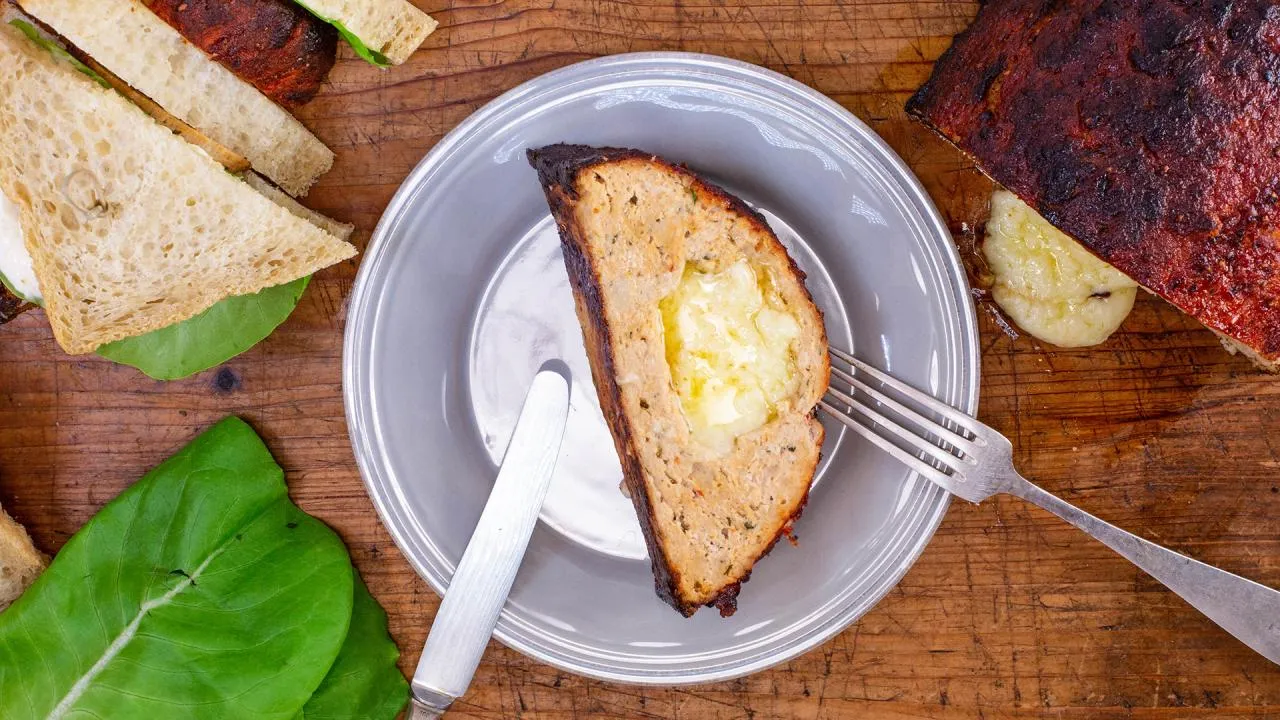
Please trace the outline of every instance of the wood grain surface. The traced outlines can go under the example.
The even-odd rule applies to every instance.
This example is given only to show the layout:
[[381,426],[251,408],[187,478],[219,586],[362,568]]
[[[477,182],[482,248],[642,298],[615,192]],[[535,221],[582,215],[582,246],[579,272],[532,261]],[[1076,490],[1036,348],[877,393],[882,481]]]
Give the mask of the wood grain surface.
[[[863,619],[823,647],[770,671],[733,682],[681,689],[639,689],[570,677],[493,643],[470,693],[454,707],[458,718],[1253,718],[1280,717],[1280,672],[1119,557],[1040,510],[1006,497],[978,506],[955,503],[932,543],[896,589]],[[751,0],[569,0],[416,0],[442,24],[409,64],[384,73],[344,54],[321,96],[299,114],[338,154],[335,168],[310,195],[307,204],[357,226],[362,245],[400,181],[441,136],[489,99],[541,73],[590,57],[627,51],[673,49],[723,54],[783,72],[833,97],[879,131],[919,174],[965,248],[983,219],[989,186],[960,155],[905,118],[901,107],[937,57],[976,12],[976,3]],[[40,548],[53,553],[104,503],[211,423],[232,412],[252,421],[286,468],[295,500],[339,530],[375,594],[387,608],[406,672],[410,672],[439,600],[398,553],[366,498],[348,444],[340,391],[341,331],[357,260],[322,273],[291,320],[261,346],[225,366],[185,381],[162,384],[101,360],[63,356],[38,311],[0,329],[0,503],[29,528]],[[1280,579],[1280,381],[1223,352],[1211,334],[1160,301],[1143,297],[1120,333],[1095,350],[1062,351],[1007,336],[982,310],[982,418],[1014,439],[1018,467],[1046,488],[1117,524],[1182,552],[1276,587]]]

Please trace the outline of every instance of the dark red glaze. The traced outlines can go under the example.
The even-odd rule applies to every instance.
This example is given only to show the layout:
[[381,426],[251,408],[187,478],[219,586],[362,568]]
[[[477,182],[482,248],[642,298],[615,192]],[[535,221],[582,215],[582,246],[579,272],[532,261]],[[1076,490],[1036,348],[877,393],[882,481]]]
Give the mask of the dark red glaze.
[[909,101],[906,109],[971,155],[988,175],[1020,196],[1050,221],[1135,280],[1208,325],[1274,359],[1280,356],[1280,7],[1263,0],[1179,2],[1172,0],[990,0],[935,66],[932,76]]

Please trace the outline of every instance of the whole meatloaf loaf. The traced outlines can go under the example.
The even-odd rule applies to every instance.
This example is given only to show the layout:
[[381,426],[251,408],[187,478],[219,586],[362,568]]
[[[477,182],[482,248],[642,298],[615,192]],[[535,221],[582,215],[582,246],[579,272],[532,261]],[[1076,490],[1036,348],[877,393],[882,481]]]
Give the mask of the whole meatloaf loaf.
[[1276,371],[1280,357],[1280,5],[1264,0],[1072,0],[990,0],[934,67],[932,76],[907,103],[907,110],[969,154],[985,172],[1108,263],[1223,336],[1229,349],[1242,349],[1262,366]]

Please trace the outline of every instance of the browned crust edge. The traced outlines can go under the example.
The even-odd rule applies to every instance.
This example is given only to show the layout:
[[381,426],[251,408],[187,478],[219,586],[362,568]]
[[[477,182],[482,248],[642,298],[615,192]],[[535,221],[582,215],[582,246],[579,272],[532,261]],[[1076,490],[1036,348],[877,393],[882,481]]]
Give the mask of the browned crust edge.
[[[621,405],[621,393],[614,370],[614,352],[605,321],[600,277],[586,250],[587,241],[573,220],[573,204],[577,199],[575,184],[578,174],[594,166],[629,159],[658,162],[698,183],[698,190],[718,198],[776,240],[776,236],[762,215],[738,198],[684,168],[652,154],[633,149],[562,144],[527,150],[528,161],[536,170],[561,237],[562,249],[597,393],[620,459],[625,483],[639,519],[651,561],[657,595],[687,618],[692,616],[701,606],[715,607],[723,618],[733,615],[741,585],[749,580],[755,563],[734,582],[726,585],[703,605],[686,601],[678,596],[679,574],[671,565],[655,533],[656,518],[645,490],[644,478],[631,427]],[[755,562],[768,555],[782,537],[791,535],[791,529],[808,502],[809,490],[807,486],[793,513]],[[804,283],[806,275],[784,251],[790,267],[811,304],[813,299]],[[822,456],[818,453],[808,474],[811,478]],[[821,446],[824,429],[818,440]]]

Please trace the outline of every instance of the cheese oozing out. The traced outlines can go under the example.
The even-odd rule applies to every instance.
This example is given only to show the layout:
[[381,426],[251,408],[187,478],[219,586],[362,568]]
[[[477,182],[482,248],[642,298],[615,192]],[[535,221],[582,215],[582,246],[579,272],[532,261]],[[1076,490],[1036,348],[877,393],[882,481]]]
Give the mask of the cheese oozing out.
[[994,300],[1020,328],[1040,340],[1062,347],[1084,347],[1102,343],[1117,329],[1132,309],[1138,285],[1128,277],[1096,257],[1077,242],[1053,226],[1011,192],[999,190],[992,195],[990,219],[987,224],[983,252],[995,279],[991,292]]
[[0,192],[0,280],[15,294],[26,301],[40,303],[42,297],[33,267],[32,259],[25,246],[18,207]]
[[767,271],[742,259],[716,273],[706,273],[687,265],[677,289],[660,302],[667,358],[677,396],[694,440],[719,455],[730,451],[737,437],[763,426],[776,415],[777,406],[798,390],[799,380],[794,345],[801,327],[785,306]]

